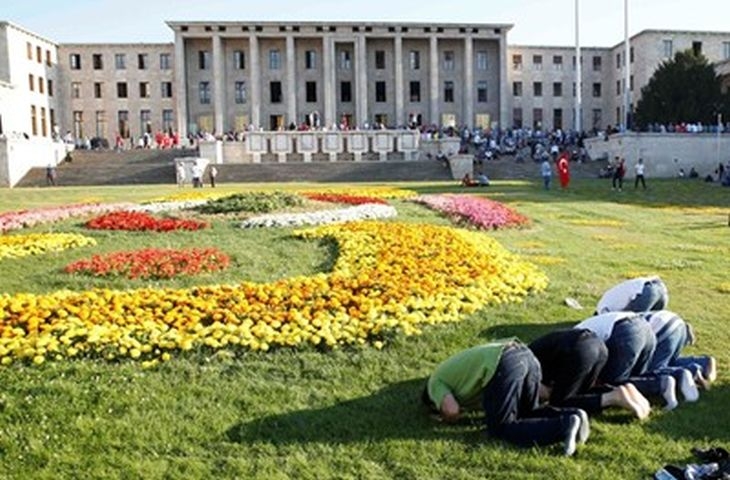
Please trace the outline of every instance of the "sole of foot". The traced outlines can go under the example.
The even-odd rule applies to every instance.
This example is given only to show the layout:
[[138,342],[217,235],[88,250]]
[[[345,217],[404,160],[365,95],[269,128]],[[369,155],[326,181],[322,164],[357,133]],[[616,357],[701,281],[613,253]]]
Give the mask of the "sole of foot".
[[717,366],[716,361],[714,357],[710,357],[708,366],[707,371],[704,375],[708,382],[713,382],[716,380],[717,376]]
[[676,380],[670,376],[666,375],[661,377],[661,396],[665,402],[664,410],[669,411],[674,410],[678,405],[678,401],[676,395]]
[[590,436],[590,420],[588,415],[585,411],[581,409],[577,409],[576,413],[580,418],[581,422],[578,434],[578,440],[577,438],[579,444],[585,444]]
[[628,406],[640,420],[642,420],[648,417],[651,411],[651,406],[648,400],[636,388],[633,384],[629,383],[630,384],[623,385],[617,388],[620,388]]
[[581,425],[581,419],[579,415],[575,414],[571,414],[568,419],[568,426],[563,450],[564,456],[572,456],[576,451],[578,442],[578,438]]
[[690,402],[696,402],[699,398],[699,392],[697,386],[691,373],[687,370],[682,370],[682,372],[679,381],[679,388],[685,401]]

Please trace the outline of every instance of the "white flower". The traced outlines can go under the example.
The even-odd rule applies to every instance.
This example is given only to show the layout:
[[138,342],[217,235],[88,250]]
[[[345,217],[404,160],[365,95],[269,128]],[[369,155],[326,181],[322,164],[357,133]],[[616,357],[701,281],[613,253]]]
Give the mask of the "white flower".
[[131,211],[151,213],[159,213],[177,210],[190,209],[207,203],[207,200],[187,200],[185,201],[153,202],[137,205],[130,209]]
[[286,227],[310,225],[317,225],[376,219],[391,218],[397,216],[397,212],[395,208],[389,205],[371,204],[365,204],[341,209],[292,214],[268,214],[250,218],[242,222],[241,228],[270,227]]

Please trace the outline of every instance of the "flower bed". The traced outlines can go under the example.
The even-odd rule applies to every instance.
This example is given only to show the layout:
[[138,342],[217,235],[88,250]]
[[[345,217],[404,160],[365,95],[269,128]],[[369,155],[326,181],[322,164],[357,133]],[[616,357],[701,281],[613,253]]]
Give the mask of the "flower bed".
[[529,219],[506,206],[498,202],[484,198],[465,195],[425,195],[414,198],[414,201],[445,214],[458,223],[465,223],[480,229],[494,229],[527,225],[529,223]]
[[357,206],[334,210],[327,210],[311,212],[287,214],[272,214],[253,217],[246,220],[241,223],[241,228],[272,227],[285,227],[315,225],[321,225],[354,221],[369,220],[391,218],[397,216],[397,212],[395,208],[388,205],[366,204]]
[[96,244],[94,239],[77,234],[60,233],[56,234],[39,234],[17,235],[4,235],[0,236],[0,259],[21,257],[34,255],[38,255]]
[[387,201],[380,198],[355,195],[337,194],[319,193],[309,192],[302,195],[311,200],[334,203],[341,203],[354,205],[371,204],[387,204]]
[[8,212],[0,214],[0,231],[5,232],[30,227],[38,224],[55,222],[69,218],[88,215],[96,215],[107,212],[123,210],[133,207],[133,204],[127,203],[113,203],[111,204],[84,204],[27,210],[12,212]]
[[486,305],[521,301],[528,293],[545,289],[548,280],[543,273],[509,253],[495,241],[480,233],[429,225],[374,222],[358,222],[299,231],[300,237],[312,239],[330,238],[338,243],[340,254],[332,272],[306,277],[296,277],[265,284],[245,282],[230,286],[210,286],[181,289],[96,290],[84,292],[60,292],[44,295],[24,294],[0,295],[0,359],[4,365],[20,359],[41,363],[48,358],[57,359],[80,356],[144,359],[149,363],[168,358],[171,352],[196,348],[261,350],[305,344],[327,347],[372,342],[377,347],[393,333],[418,334],[423,326],[456,321]]
[[197,230],[209,227],[208,223],[200,221],[169,218],[158,219],[146,213],[129,211],[122,211],[120,212],[114,212],[92,219],[85,224],[86,228],[101,230],[151,231],[164,232],[178,230]]
[[81,260],[67,265],[64,270],[68,273],[77,273],[95,276],[122,276],[132,279],[167,279],[182,275],[196,275],[204,273],[211,273],[226,269],[230,263],[230,259],[226,254],[215,248],[195,248],[183,250],[171,249],[151,249],[117,252],[106,255],[95,255],[89,259]]
[[217,199],[209,200],[205,204],[195,208],[198,212],[209,214],[219,214],[243,212],[263,213],[295,206],[300,206],[303,202],[301,197],[294,194],[279,192],[250,192],[231,195]]
[[386,199],[403,199],[418,196],[415,191],[390,187],[357,187],[353,188],[333,188],[311,189],[303,190],[298,193],[303,195],[314,194],[341,195],[347,196],[352,195],[362,197]]

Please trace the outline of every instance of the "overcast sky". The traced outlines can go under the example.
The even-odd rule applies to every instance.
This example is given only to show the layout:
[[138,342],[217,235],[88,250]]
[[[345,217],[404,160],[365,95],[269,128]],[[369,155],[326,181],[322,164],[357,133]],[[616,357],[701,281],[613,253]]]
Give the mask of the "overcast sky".
[[[509,34],[510,44],[547,45],[573,45],[575,41],[574,24],[574,0],[423,0],[417,1],[405,0],[196,0],[2,0],[0,20],[8,20],[58,43],[133,42],[166,42],[174,40],[164,20],[291,21],[367,21],[474,23],[513,23],[514,27]],[[649,29],[730,31],[730,0],[629,0],[630,34]],[[623,40],[624,25],[623,20],[624,0],[580,0],[581,44],[588,46],[613,46]]]

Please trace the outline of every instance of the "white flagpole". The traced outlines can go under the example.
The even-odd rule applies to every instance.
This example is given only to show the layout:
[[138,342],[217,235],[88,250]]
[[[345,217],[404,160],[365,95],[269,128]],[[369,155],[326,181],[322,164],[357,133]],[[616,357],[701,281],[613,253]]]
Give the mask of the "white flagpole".
[[575,131],[578,133],[582,131],[582,70],[581,53],[579,27],[579,0],[575,0],[575,39],[576,45],[575,49],[576,67],[576,86],[575,109]]

